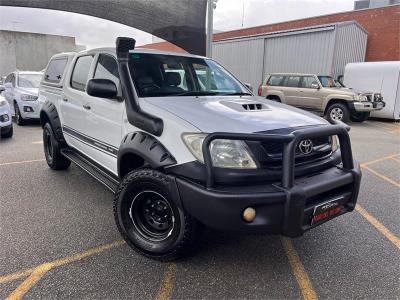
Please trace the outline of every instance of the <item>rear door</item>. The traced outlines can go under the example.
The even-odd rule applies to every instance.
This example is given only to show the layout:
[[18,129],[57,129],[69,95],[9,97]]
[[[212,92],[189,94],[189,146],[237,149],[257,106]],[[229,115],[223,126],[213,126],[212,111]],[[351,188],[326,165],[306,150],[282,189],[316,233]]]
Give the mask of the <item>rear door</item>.
[[[88,113],[88,122],[91,124],[85,128],[85,133],[89,138],[93,140],[94,147],[91,153],[91,158],[99,162],[106,168],[115,174],[118,174],[117,169],[117,157],[118,151],[122,138],[122,130],[124,107],[124,103],[121,99],[110,99],[94,97],[88,95],[88,103],[90,106],[90,110]],[[121,90],[117,63],[116,59],[112,54],[104,53],[100,53],[95,58],[95,64],[93,78],[100,79],[108,79],[113,81],[116,85],[119,92],[119,96],[121,96]]]
[[285,76],[285,78],[283,82],[283,87],[282,85],[281,89],[285,97],[285,103],[293,106],[297,106],[302,107],[303,105],[302,100],[298,98],[299,92],[299,88],[301,77],[302,76],[292,75],[287,75],[289,76]]
[[63,92],[61,96],[62,100],[60,104],[60,112],[64,136],[70,146],[74,147],[87,156],[91,156],[92,152],[93,152],[90,141],[85,133],[91,125],[89,117],[89,97],[86,92],[86,86],[90,75],[93,71],[93,67],[94,55],[89,55],[85,54],[77,57],[73,63],[73,67],[72,71],[66,79],[64,85]]

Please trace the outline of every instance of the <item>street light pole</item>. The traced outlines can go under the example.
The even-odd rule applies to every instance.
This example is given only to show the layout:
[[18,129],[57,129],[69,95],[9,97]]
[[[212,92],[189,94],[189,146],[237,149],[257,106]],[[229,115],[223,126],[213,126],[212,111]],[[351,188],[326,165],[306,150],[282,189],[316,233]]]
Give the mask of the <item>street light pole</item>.
[[213,11],[216,7],[216,4],[218,0],[207,0],[207,7],[208,11],[207,20],[207,48],[206,46],[207,52],[207,57],[212,57],[212,47],[213,27]]

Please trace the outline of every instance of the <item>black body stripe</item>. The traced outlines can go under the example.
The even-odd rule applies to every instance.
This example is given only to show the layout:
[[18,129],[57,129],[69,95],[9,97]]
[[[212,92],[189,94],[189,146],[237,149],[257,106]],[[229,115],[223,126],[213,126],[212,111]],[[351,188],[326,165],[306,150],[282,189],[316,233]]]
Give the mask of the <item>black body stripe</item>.
[[68,135],[72,137],[77,139],[85,144],[102,152],[106,154],[110,155],[114,157],[117,157],[118,153],[118,149],[115,147],[88,136],[76,131],[71,128],[64,126],[63,127],[63,132]]

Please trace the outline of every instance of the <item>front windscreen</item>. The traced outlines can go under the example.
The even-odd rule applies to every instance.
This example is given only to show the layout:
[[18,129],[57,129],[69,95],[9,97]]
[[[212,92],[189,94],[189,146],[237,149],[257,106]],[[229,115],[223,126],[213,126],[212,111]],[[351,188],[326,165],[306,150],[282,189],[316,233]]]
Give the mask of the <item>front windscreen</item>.
[[39,88],[39,86],[42,76],[41,74],[19,74],[18,79],[18,86],[24,88]]
[[249,91],[237,80],[217,63],[212,60],[195,57],[176,56],[172,55],[132,53],[131,55],[130,66],[138,93],[140,97],[186,96],[195,95],[242,95],[249,94]]

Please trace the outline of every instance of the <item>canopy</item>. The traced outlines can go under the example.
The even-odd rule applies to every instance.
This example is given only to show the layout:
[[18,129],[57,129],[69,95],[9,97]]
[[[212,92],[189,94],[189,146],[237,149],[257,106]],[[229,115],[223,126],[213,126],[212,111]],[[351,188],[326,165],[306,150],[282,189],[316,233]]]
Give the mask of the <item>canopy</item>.
[[28,7],[64,11],[88,15],[121,23],[146,32],[166,40],[191,53],[201,55],[205,55],[206,49],[206,38],[205,31],[207,0],[70,0],[66,1],[62,0],[0,0],[0,6]]

